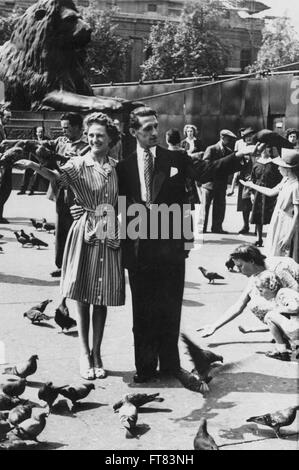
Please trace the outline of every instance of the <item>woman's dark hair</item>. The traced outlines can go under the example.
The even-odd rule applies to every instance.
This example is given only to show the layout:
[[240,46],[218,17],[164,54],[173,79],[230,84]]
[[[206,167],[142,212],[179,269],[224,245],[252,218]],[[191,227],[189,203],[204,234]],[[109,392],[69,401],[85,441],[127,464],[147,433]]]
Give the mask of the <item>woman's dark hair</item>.
[[84,121],[84,125],[87,129],[88,128],[93,124],[98,124],[104,126],[105,126],[108,135],[111,140],[109,146],[112,147],[120,140],[120,132],[110,117],[103,113],[97,112],[96,112],[87,116]]
[[177,145],[180,144],[181,140],[180,134],[179,130],[175,128],[171,128],[166,132],[167,142],[173,145]]
[[260,266],[265,267],[265,262],[266,256],[263,255],[257,247],[251,244],[243,244],[235,249],[233,253],[230,254],[230,257],[234,260],[240,259],[241,260],[247,262],[253,262],[257,265]]

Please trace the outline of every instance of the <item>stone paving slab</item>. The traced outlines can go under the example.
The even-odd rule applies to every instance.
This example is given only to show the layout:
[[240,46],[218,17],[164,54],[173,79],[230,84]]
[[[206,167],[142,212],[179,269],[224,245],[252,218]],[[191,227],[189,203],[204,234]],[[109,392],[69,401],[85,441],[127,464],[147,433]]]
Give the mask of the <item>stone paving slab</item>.
[[[206,234],[204,244],[198,249],[191,252],[187,265],[181,329],[186,332],[203,347],[216,351],[224,357],[224,365],[214,370],[209,392],[206,396],[185,390],[177,380],[162,381],[140,386],[131,383],[134,369],[131,303],[130,291],[127,284],[127,298],[125,307],[109,309],[103,344],[103,362],[109,373],[107,379],[94,381],[96,389],[71,412],[65,399],[61,397],[48,419],[47,425],[40,437],[40,449],[164,450],[184,450],[192,448],[200,417],[207,417],[209,430],[222,450],[298,450],[298,419],[290,426],[281,430],[286,439],[277,439],[272,429],[245,422],[248,417],[288,407],[298,402],[298,364],[282,362],[267,358],[262,354],[272,348],[269,332],[242,336],[237,327],[239,323],[251,327],[258,326],[257,320],[247,312],[208,338],[202,339],[196,329],[214,320],[235,302],[248,280],[244,276],[228,272],[224,264],[233,248],[244,241],[253,241],[254,237],[236,235],[242,223],[240,214],[235,212],[235,198],[228,199],[226,228],[233,233],[226,235]],[[43,196],[16,196],[15,190],[7,204],[5,215],[12,224],[0,226],[0,232],[6,236],[0,241],[4,251],[0,256],[0,340],[6,342],[6,362],[13,364],[35,353],[39,354],[38,371],[30,379],[23,397],[41,405],[37,396],[39,386],[46,381],[53,381],[56,386],[78,381],[78,342],[76,328],[68,334],[61,334],[53,321],[43,326],[34,326],[23,317],[24,310],[47,297],[54,300],[45,311],[51,316],[60,302],[59,281],[50,277],[49,272],[54,269],[54,235],[43,232],[32,232],[50,245],[47,249],[23,248],[16,243],[13,231],[22,228],[27,232],[32,230],[28,217],[45,217],[51,222],[55,220],[54,204]],[[134,391],[151,393],[159,391],[165,401],[161,403],[151,403],[140,410],[138,421],[139,439],[126,439],[117,414],[113,412],[112,406],[123,394]],[[211,286],[201,274],[197,266],[204,266],[225,276],[224,280]],[[188,369],[193,366],[180,343],[182,366]],[[67,304],[72,312],[71,300]]]

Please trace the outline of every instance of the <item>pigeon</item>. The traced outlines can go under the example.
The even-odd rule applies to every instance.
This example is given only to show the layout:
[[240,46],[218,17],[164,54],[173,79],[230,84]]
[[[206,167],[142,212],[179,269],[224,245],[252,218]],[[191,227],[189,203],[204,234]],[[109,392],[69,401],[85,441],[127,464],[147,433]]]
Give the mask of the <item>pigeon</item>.
[[42,220],[42,226],[45,231],[50,232],[55,230],[55,224],[53,223],[48,223],[46,219],[44,217]]
[[24,440],[13,434],[9,433],[9,436],[6,436],[6,439],[1,441],[0,444],[0,450],[24,450],[22,449],[28,450],[38,446],[38,442],[34,440]]
[[179,368],[181,369],[177,372],[176,376],[180,382],[183,386],[185,388],[191,391],[204,394],[204,383],[197,374],[188,371],[182,368]]
[[209,272],[204,268],[200,266],[198,269],[202,272],[203,276],[209,280],[209,283],[214,283],[215,279],[224,279],[224,277],[220,275],[215,272]]
[[225,265],[230,272],[234,271],[234,268],[235,264],[232,258],[230,258],[226,261]]
[[281,437],[280,428],[291,425],[294,421],[296,417],[297,410],[299,410],[299,405],[292,407],[282,410],[271,413],[268,413],[263,415],[251,417],[246,420],[246,422],[252,422],[264,425],[273,428],[276,435],[279,439]]
[[3,234],[0,234],[0,239],[1,239],[5,236]]
[[0,158],[0,167],[11,167],[19,160],[24,158],[24,149],[19,146],[14,146],[4,152],[2,156]]
[[215,362],[219,362],[223,363],[223,357],[212,352],[208,350],[204,350],[202,349],[192,341],[188,338],[186,334],[182,333],[181,335],[182,339],[186,345],[189,354],[192,360],[196,370],[191,371],[198,374],[200,379],[204,382],[203,391],[209,391],[208,383],[213,379],[207,375],[213,367]]
[[23,314],[23,317],[28,318],[31,322],[33,324],[39,323],[43,321],[48,321],[52,319],[54,317],[51,317],[43,313],[38,310],[34,309],[31,309],[29,310]]
[[4,248],[0,247],[0,253],[4,253],[3,249]]
[[38,230],[42,229],[42,224],[41,222],[37,222],[36,219],[30,218],[30,220],[33,226],[36,230]]
[[3,374],[8,374],[15,375],[22,378],[25,378],[35,373],[37,369],[37,364],[38,356],[36,355],[32,355],[27,361],[14,365],[16,366],[5,368]]
[[57,325],[61,327],[62,331],[67,330],[77,325],[77,321],[70,317],[68,307],[67,309],[66,302],[66,298],[63,298],[61,303],[55,311],[55,315],[54,319]]
[[30,308],[32,308],[32,309],[40,311],[42,313],[44,312],[48,304],[52,302],[52,300],[51,299],[47,299],[43,301],[36,305]]
[[37,238],[32,234],[34,233],[30,233],[30,242],[33,246],[37,246],[39,250],[41,246],[46,247],[48,247],[48,244],[45,242]]
[[138,417],[137,409],[135,405],[130,402],[128,398],[128,395],[125,395],[123,402],[124,402],[122,406],[120,407],[119,412],[119,418],[122,425],[126,430],[126,438],[130,438],[134,437],[135,433],[136,425]]
[[32,414],[32,416],[18,425],[9,433],[8,433],[7,437],[9,437],[10,433],[24,440],[36,440],[38,435],[43,431],[46,425],[46,419],[49,415],[49,410],[47,411],[43,411],[38,413]]
[[21,404],[9,411],[8,418],[8,422],[13,426],[15,426],[26,420],[30,418],[32,414],[32,410],[34,406],[35,405],[23,404],[25,405]]
[[67,386],[55,387],[52,382],[48,382],[41,386],[41,387],[38,392],[38,398],[43,401],[45,401],[49,407],[50,411],[61,390]]
[[212,436],[208,433],[207,428],[207,421],[205,418],[201,418],[199,422],[199,428],[196,435],[194,439],[194,449],[197,450],[219,450],[219,449]]
[[[127,395],[127,400],[134,405],[137,409],[145,404],[155,401],[156,402],[163,402],[165,398],[159,397],[159,393],[150,394],[142,393],[135,393]],[[117,411],[124,403],[124,399],[121,399],[121,400],[114,404],[113,407],[114,411]]]
[[11,426],[9,422],[4,420],[0,420],[0,440],[1,440],[6,437],[7,433],[11,430]]
[[20,236],[26,240],[27,240],[27,243],[31,243],[30,241],[30,237],[29,235],[25,233],[23,229],[21,229],[20,232]]
[[8,396],[3,393],[1,393],[0,396],[0,410],[3,411],[12,409],[20,403],[19,399]]
[[64,387],[60,390],[60,394],[71,401],[74,406],[78,401],[87,397],[91,391],[95,389],[95,388],[94,384],[90,383],[82,383],[84,384],[72,385]]
[[293,148],[293,144],[292,144],[285,138],[279,134],[275,132],[268,129],[263,129],[261,130],[255,134],[254,139],[254,143],[259,142],[267,145],[271,145],[272,147],[276,147],[280,155],[282,147],[283,148],[288,148],[292,149]]
[[22,245],[22,247],[27,244],[32,244],[32,243],[29,238],[29,242],[25,237],[23,237],[16,231],[14,231],[14,233],[18,242]]
[[3,393],[11,397],[18,397],[18,396],[23,394],[25,390],[26,386],[26,380],[23,378],[18,378],[14,376],[10,378],[7,378],[6,382],[2,384],[0,384],[0,387]]

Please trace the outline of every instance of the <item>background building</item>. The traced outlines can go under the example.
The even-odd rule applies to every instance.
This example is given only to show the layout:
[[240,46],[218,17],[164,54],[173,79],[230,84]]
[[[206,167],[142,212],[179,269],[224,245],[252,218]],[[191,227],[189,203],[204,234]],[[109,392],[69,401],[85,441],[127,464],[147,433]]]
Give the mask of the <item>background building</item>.
[[[118,25],[118,34],[124,38],[132,39],[132,49],[126,74],[126,81],[138,81],[140,77],[140,66],[145,58],[145,44],[150,32],[152,25],[169,18],[176,22],[179,18],[185,2],[181,0],[94,0],[100,9],[117,7],[118,11],[115,17],[115,21]],[[250,0],[215,0],[215,8],[223,10],[224,15],[219,28],[219,34],[230,48],[231,52],[228,65],[226,71],[234,73],[243,71],[245,67],[256,59],[257,52],[261,44],[262,32],[264,25],[264,19],[256,16],[256,15],[270,8],[261,2]],[[4,15],[10,13],[15,7],[28,8],[35,0],[0,0],[0,14]],[[74,0],[80,6],[88,6],[90,0]]]

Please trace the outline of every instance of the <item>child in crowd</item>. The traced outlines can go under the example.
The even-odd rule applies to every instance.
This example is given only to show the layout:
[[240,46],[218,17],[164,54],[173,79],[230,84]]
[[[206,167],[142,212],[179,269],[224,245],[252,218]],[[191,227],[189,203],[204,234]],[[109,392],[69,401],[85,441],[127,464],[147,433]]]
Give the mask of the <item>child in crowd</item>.
[[256,277],[255,283],[260,295],[265,301],[264,305],[260,305],[259,318],[262,319],[262,313],[264,313],[263,321],[267,324],[276,342],[276,351],[265,354],[269,357],[286,361],[290,361],[290,354],[289,347],[299,340],[299,293],[293,289],[287,288],[283,288],[280,280],[275,273],[266,270]]

